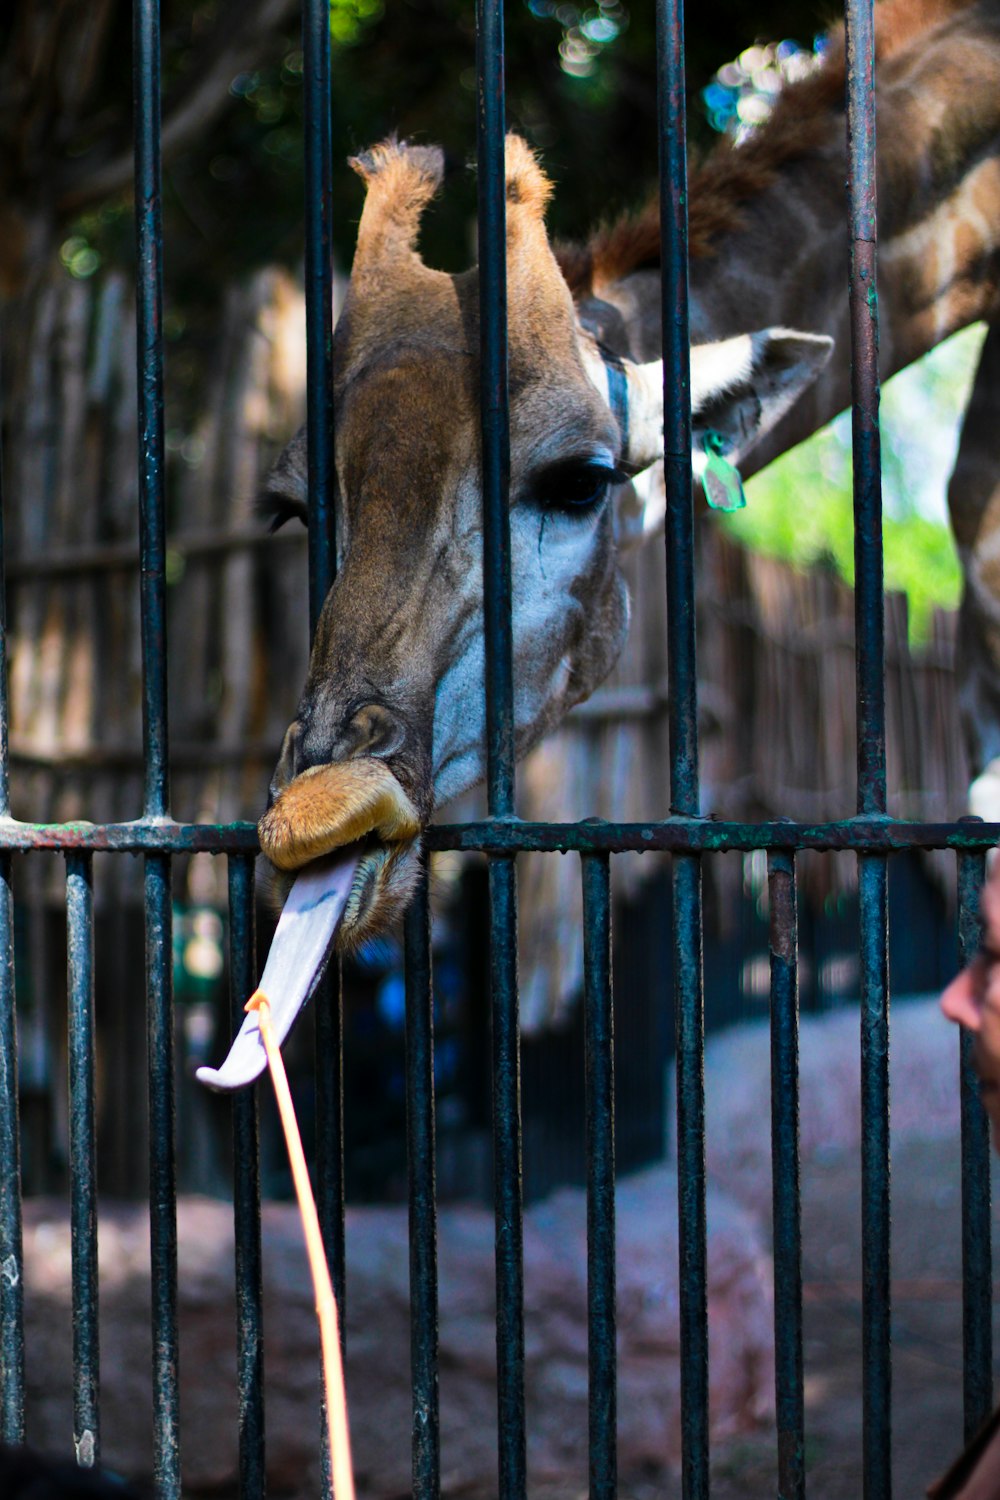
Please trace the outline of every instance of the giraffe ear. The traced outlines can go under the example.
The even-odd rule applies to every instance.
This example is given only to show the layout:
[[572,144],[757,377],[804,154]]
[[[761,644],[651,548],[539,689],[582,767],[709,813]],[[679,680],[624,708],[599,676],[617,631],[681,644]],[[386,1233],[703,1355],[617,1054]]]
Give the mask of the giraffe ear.
[[[699,479],[704,469],[707,448],[734,469],[753,444],[776,423],[825,367],[834,346],[829,337],[774,328],[691,349],[693,467]],[[663,456],[663,373],[661,361],[641,365],[622,360],[618,367],[625,382],[627,414],[623,424],[626,435],[620,466],[633,477],[619,492],[616,513],[616,531],[621,545],[637,543],[661,528],[665,512],[663,477],[658,460]],[[614,383],[585,352],[585,364],[599,390],[606,379],[609,394]]]
[[833,349],[832,338],[774,327],[691,350],[692,430],[694,454],[703,453],[709,433],[714,450],[736,466],[753,445],[781,419],[827,364]]

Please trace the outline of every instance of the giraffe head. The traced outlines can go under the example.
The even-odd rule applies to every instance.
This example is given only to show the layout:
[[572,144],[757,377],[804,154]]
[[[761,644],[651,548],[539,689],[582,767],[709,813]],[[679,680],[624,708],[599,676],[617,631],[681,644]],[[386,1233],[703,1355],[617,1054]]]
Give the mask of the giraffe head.
[[[426,267],[415,250],[420,216],[443,176],[441,152],[387,142],[352,163],[368,186],[349,289],[334,341],[339,573],[322,610],[297,716],[288,729],[260,828],[263,851],[278,868],[289,871],[358,840],[364,849],[340,940],[351,942],[382,925],[406,903],[418,873],[418,839],[434,808],[481,780],[485,770],[484,654],[477,272],[449,275]],[[616,554],[615,494],[662,455],[662,367],[621,364],[615,379],[627,389],[628,423],[613,415],[602,354],[578,323],[574,303],[547,239],[543,216],[550,186],[525,143],[509,136],[506,152],[510,426],[510,506],[515,743],[519,757],[600,683],[618,656],[628,625],[628,601]],[[781,414],[826,361],[830,341],[770,330],[692,352],[692,392],[703,425],[722,435],[734,458]],[[279,502],[301,504],[305,488],[305,449],[301,434],[277,465],[271,485]]]

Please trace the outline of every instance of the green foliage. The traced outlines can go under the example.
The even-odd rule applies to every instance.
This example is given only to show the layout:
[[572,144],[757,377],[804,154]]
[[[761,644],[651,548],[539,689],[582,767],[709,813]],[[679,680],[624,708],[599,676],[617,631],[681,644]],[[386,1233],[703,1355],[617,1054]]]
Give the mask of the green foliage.
[[[927,640],[934,608],[956,608],[962,580],[944,510],[944,488],[983,335],[982,327],[965,331],[886,384],[882,408],[884,516],[883,535],[886,588],[907,594],[911,641]],[[747,509],[724,516],[720,523],[745,546],[802,566],[826,559],[852,584],[854,575],[854,540],[849,420],[843,416],[747,482]]]

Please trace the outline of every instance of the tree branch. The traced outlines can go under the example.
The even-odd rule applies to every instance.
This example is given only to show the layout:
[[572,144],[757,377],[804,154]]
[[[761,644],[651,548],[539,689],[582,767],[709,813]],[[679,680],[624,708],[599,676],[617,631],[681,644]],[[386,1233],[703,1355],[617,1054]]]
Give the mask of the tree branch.
[[[239,5],[240,22],[227,28],[228,13],[215,28],[214,39],[219,48],[194,70],[197,75],[177,101],[168,101],[161,131],[162,150],[165,161],[203,133],[232,100],[228,90],[233,78],[255,65],[275,34],[297,10],[297,0],[260,0]],[[84,157],[73,163],[62,182],[56,210],[62,218],[79,212],[89,205],[120,192],[132,182],[134,167],[132,150],[124,150],[100,166],[89,165]]]

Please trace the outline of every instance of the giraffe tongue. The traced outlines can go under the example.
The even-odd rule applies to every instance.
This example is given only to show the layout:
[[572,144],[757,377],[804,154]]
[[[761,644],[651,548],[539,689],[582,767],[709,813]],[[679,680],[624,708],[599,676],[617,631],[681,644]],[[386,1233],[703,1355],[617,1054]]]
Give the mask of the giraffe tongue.
[[[347,902],[362,849],[354,844],[332,859],[323,859],[306,866],[296,878],[284,906],[259,985],[270,1002],[272,1029],[280,1045],[317,984]],[[263,1071],[268,1063],[258,1027],[258,1012],[248,1013],[221,1068],[200,1067],[195,1074],[200,1082],[217,1091],[232,1091],[253,1082]]]

